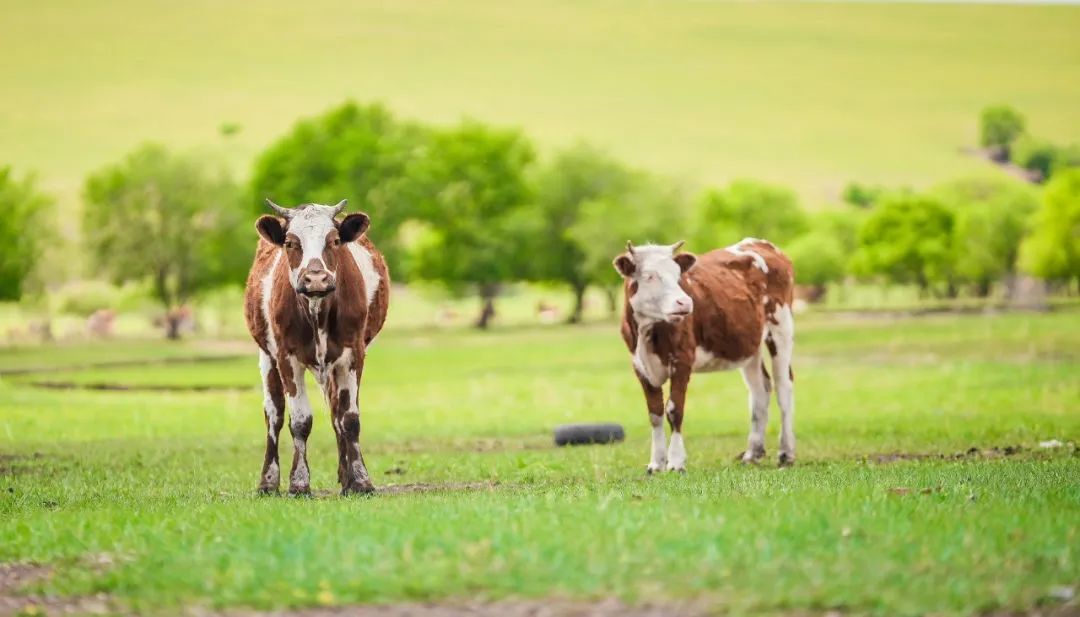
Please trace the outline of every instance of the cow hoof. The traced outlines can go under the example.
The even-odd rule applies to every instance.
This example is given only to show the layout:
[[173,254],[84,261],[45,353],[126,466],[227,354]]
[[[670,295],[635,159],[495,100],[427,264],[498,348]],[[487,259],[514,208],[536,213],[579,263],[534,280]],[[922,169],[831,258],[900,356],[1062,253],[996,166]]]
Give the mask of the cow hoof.
[[647,475],[653,475],[658,473],[662,471],[667,463],[661,462],[659,463],[649,463],[646,468]]
[[261,497],[278,496],[280,492],[278,487],[260,486],[257,491],[257,495]]
[[686,474],[687,472],[685,466],[680,466],[678,467],[670,465],[666,468],[668,472],[676,472],[680,474]]
[[341,494],[344,497],[355,495],[365,495],[375,493],[375,487],[369,480],[352,482],[343,488]]
[[787,467],[793,466],[795,462],[795,458],[793,454],[785,453],[780,453],[778,460],[778,466],[782,468]]
[[310,487],[305,485],[306,486],[290,486],[288,493],[290,497],[311,497],[311,492]]

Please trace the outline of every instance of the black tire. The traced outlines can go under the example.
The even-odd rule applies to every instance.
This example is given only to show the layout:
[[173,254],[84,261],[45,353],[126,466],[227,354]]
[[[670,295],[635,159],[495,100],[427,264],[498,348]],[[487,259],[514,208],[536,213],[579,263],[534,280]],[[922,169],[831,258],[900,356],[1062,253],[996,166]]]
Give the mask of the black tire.
[[594,424],[569,424],[556,427],[554,431],[554,441],[557,446],[596,444],[606,444],[620,442],[625,439],[624,428],[618,423],[596,423]]

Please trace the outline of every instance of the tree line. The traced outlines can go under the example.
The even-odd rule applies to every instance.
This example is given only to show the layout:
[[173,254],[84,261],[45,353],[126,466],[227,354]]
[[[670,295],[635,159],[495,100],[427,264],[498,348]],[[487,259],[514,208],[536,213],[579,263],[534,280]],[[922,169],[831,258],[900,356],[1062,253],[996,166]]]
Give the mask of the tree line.
[[[150,143],[90,175],[85,184],[81,238],[96,270],[115,282],[145,282],[162,305],[172,310],[210,288],[244,281],[256,239],[251,224],[267,196],[282,204],[350,202],[350,208],[368,212],[373,222],[369,235],[385,253],[396,281],[437,281],[456,291],[475,293],[481,300],[477,326],[488,326],[501,288],[516,281],[564,283],[575,299],[571,322],[580,321],[587,288],[603,289],[615,311],[618,280],[609,264],[626,240],[668,242],[686,238],[690,249],[703,252],[750,236],[771,239],[792,256],[798,282],[810,300],[823,296],[830,284],[850,279],[916,285],[926,296],[989,295],[995,285],[1021,271],[1068,286],[1080,281],[1080,171],[1064,157],[1056,158],[1042,189],[1004,179],[962,179],[920,191],[850,184],[840,205],[809,213],[800,206],[794,191],[749,179],[695,192],[669,179],[629,165],[583,142],[543,157],[523,132],[467,121],[444,128],[400,119],[383,106],[347,103],[301,121],[257,157],[247,185],[239,185],[215,162]],[[0,263],[0,299],[15,299],[34,285],[33,262],[46,240],[34,232],[52,204],[29,177],[20,179],[4,168],[0,173],[0,240],[6,244]],[[996,137],[1012,144],[1020,133],[1007,127]],[[983,142],[990,140],[984,113]]]

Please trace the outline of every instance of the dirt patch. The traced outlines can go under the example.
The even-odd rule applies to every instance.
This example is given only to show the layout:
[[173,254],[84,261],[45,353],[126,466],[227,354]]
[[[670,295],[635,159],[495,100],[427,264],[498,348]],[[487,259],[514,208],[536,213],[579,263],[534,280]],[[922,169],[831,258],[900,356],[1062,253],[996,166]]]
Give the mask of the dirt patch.
[[[465,482],[439,483],[424,483],[390,484],[376,487],[375,495],[389,495],[469,491],[488,491],[493,490],[500,486],[500,482],[489,481],[487,482]],[[312,491],[312,496],[316,498],[340,498],[340,489],[317,489]]]
[[112,383],[93,382],[89,383],[81,383],[66,381],[28,381],[27,385],[40,388],[59,390],[85,390],[108,391],[153,392],[229,392],[253,390],[255,386],[249,385],[169,385],[132,385]]
[[9,476],[24,475],[30,473],[34,470],[34,463],[31,461],[37,461],[43,458],[44,454],[36,452],[31,455],[16,455],[0,454],[0,476]]
[[227,612],[224,617],[264,617],[268,616],[291,617],[337,617],[346,615],[354,617],[609,617],[664,617],[675,615],[694,617],[715,614],[715,610],[709,610],[704,604],[687,604],[683,603],[628,605],[613,599],[596,601],[545,600],[524,600],[493,602],[427,603],[304,609],[266,613],[251,611]]
[[107,594],[99,594],[92,596],[63,597],[46,594],[23,594],[24,587],[47,580],[52,576],[52,569],[41,565],[25,563],[0,564],[0,617],[19,615],[79,615],[114,614],[118,611]]
[[986,448],[972,447],[965,451],[948,454],[944,453],[906,453],[902,452],[871,455],[861,457],[859,461],[867,463],[884,464],[908,461],[946,460],[991,459],[1009,457],[1031,451],[1022,446],[1005,446]]
[[117,368],[135,366],[156,366],[178,364],[186,364],[230,361],[252,357],[248,355],[229,354],[225,355],[204,355],[170,358],[119,360],[57,366],[40,366],[24,367],[0,370],[0,376],[24,375],[37,373],[65,371],[75,371],[105,368]]

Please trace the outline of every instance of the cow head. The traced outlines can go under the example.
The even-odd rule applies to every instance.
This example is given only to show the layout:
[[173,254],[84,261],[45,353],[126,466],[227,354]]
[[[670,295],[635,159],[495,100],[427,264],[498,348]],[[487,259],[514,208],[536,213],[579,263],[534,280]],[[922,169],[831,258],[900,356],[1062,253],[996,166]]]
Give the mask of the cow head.
[[339,248],[361,236],[369,226],[369,217],[362,213],[351,213],[338,222],[335,217],[344,210],[347,201],[343,200],[335,206],[308,204],[292,208],[284,208],[267,199],[267,204],[278,216],[264,215],[257,220],[256,227],[261,237],[283,249],[288,263],[290,281],[296,293],[309,298],[322,298],[331,294],[336,288],[336,275],[339,257]]
[[645,321],[661,321],[677,324],[693,312],[693,301],[680,285],[681,276],[696,264],[696,257],[689,253],[676,253],[684,242],[680,241],[672,245],[647,245],[635,247],[628,241],[626,252],[616,257],[613,263],[616,270],[630,283],[628,291],[629,302],[636,318]]

